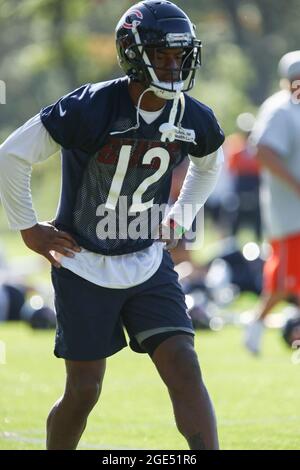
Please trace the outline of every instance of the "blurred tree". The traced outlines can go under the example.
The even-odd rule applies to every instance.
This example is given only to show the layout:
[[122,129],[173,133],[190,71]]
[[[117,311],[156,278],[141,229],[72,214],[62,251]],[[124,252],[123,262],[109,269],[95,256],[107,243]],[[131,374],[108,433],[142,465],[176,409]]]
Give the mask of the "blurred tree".
[[286,1],[258,0],[247,1],[233,0],[219,0],[219,7],[226,12],[233,34],[233,41],[237,43],[250,60],[255,73],[254,81],[250,82],[248,89],[249,95],[255,104],[260,104],[265,98],[277,79],[277,64],[280,57],[287,51],[299,48],[300,31],[299,26],[299,0],[293,0]]
[[[116,23],[123,11],[136,2],[131,0],[24,0],[0,0],[0,78],[7,84],[7,105],[0,105],[0,139],[10,130],[38,111],[41,106],[46,104],[85,82],[107,79],[120,73],[117,65],[113,34]],[[214,103],[218,101],[222,116],[229,128],[233,126],[232,116],[242,110],[237,107],[257,106],[275,86],[277,78],[276,69],[279,57],[288,50],[298,47],[300,35],[298,16],[298,0],[289,0],[288,4],[283,0],[276,2],[269,0],[211,0],[177,0],[178,5],[186,10],[196,24],[198,33],[203,42],[203,69],[200,76],[200,83],[196,91],[202,99]],[[234,80],[242,74],[244,80]]]

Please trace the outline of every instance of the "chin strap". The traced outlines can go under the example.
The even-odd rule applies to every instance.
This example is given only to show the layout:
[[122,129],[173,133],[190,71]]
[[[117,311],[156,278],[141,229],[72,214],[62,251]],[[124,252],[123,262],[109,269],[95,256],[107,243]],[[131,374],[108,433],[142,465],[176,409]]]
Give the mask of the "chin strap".
[[136,119],[136,125],[127,129],[123,131],[116,131],[110,132],[110,135],[113,135],[126,133],[132,130],[138,130],[140,126],[140,108],[142,99],[146,92],[151,91],[151,89],[149,88],[145,89],[141,95],[140,95],[137,106]]
[[[159,130],[162,134],[161,139],[162,142],[166,142],[168,140],[173,143],[176,137],[176,133],[180,131],[181,126],[181,122],[185,111],[185,97],[183,93],[179,90],[178,90],[174,99],[169,118],[169,122],[160,125]],[[140,126],[140,108],[142,99],[146,92],[153,91],[151,88],[148,88],[140,95],[137,106],[136,119],[136,125],[125,130],[121,131],[116,131],[110,132],[110,135],[113,135],[126,133],[132,130],[138,130]],[[175,121],[178,109],[179,100],[180,101],[181,109],[180,117],[177,126],[175,126]]]
[[[184,114],[185,108],[185,98],[183,93],[179,90],[178,90],[174,99],[169,118],[169,122],[161,124],[158,130],[162,133],[161,140],[162,142],[166,142],[168,139],[171,143],[176,139],[176,134],[179,130],[181,126],[181,122]],[[175,121],[177,113],[179,101],[181,105],[181,112],[178,124],[179,125],[175,126]]]

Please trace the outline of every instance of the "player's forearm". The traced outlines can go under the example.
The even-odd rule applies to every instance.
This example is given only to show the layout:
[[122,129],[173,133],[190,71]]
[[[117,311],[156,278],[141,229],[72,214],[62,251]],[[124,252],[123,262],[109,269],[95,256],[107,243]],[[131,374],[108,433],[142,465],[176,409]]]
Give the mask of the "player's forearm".
[[192,225],[194,219],[199,211],[203,206],[214,189],[219,177],[223,162],[223,153],[221,148],[216,154],[199,159],[192,158],[188,171],[178,198],[166,219],[173,219],[175,222],[186,230],[189,230]]
[[279,156],[269,147],[262,145],[258,145],[256,157],[262,166],[292,189],[298,193],[300,193],[300,183],[285,167],[282,163]]

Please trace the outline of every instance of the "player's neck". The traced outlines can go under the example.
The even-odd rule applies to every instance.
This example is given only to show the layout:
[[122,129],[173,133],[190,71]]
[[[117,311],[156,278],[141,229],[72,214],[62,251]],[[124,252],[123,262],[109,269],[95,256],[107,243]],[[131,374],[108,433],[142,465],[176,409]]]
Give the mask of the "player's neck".
[[[165,106],[166,100],[160,98],[155,95],[152,91],[148,91],[143,97],[141,103],[141,109],[145,111],[157,111],[161,109]],[[130,81],[128,86],[129,88],[129,93],[132,100],[135,106],[137,106],[139,98],[145,89],[140,83]]]

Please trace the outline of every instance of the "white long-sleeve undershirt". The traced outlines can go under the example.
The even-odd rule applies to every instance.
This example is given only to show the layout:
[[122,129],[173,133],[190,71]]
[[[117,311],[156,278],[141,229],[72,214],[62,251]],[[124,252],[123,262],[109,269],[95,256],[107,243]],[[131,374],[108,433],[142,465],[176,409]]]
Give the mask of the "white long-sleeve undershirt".
[[11,230],[20,230],[29,228],[33,226],[37,223],[37,216],[32,203],[30,184],[32,165],[45,160],[57,152],[61,147],[54,141],[41,122],[39,115],[36,115],[10,135],[7,139],[0,147],[0,192],[2,203],[6,213]]
[[222,147],[213,155],[209,155],[202,158],[196,158],[189,155],[190,161],[187,173],[181,190],[177,200],[168,215],[167,220],[171,218],[177,222],[182,227],[186,230],[190,229],[195,218],[200,209],[202,208],[215,187],[224,161],[224,157]]

